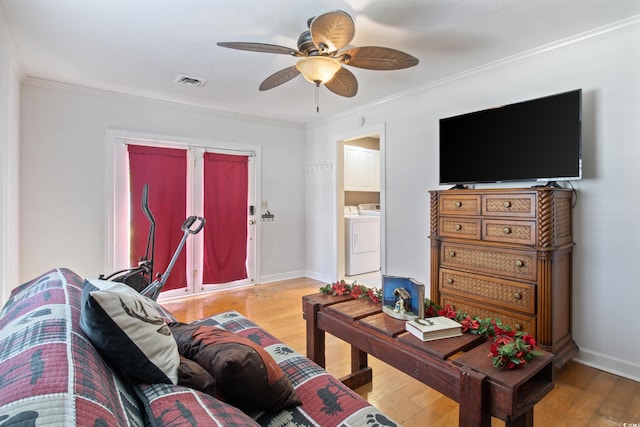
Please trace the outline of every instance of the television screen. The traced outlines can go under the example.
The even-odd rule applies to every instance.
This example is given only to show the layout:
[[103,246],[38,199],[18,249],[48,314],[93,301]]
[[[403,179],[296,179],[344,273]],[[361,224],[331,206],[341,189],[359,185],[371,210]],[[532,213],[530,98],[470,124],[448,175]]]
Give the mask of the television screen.
[[491,183],[511,181],[550,181],[582,179],[581,110],[582,91],[579,89],[554,95],[456,116],[440,119],[440,143],[439,148],[440,184],[457,184]]

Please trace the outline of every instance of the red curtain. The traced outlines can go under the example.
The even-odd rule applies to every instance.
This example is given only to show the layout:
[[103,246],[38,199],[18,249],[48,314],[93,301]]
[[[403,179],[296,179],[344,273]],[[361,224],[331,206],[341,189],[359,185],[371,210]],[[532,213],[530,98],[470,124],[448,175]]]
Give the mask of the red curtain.
[[248,157],[211,153],[204,153],[204,217],[206,221],[206,225],[203,230],[204,234],[204,258],[203,281],[206,284],[224,283],[247,278],[246,263],[247,254],[248,210]]
[[[145,254],[149,226],[149,222],[140,207],[143,185],[149,184],[148,204],[156,222],[154,265],[154,273],[165,271],[183,236],[181,226],[186,217],[187,155],[186,150],[144,146],[128,145],[130,171],[131,241],[131,265],[137,265],[139,258]],[[177,289],[186,287],[186,251],[183,249],[171,272],[163,290]]]

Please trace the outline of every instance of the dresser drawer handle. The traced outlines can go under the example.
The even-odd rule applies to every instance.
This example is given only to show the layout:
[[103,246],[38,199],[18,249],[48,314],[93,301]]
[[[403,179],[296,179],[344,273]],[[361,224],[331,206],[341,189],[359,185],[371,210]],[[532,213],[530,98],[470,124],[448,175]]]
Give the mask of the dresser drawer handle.
[[516,292],[515,294],[514,292],[514,296],[513,294],[514,299],[518,300],[522,299],[522,295],[520,293]]
[[456,201],[455,203],[455,207],[460,207],[462,206],[462,202],[460,201]]
[[455,257],[456,254],[455,251],[450,251],[449,254],[450,257]]
[[456,224],[455,226],[455,230],[459,230],[458,231],[462,229],[462,225],[460,224]]
[[509,234],[511,233],[511,229],[508,227],[504,227],[503,229],[503,233],[505,234]]
[[510,208],[511,206],[511,202],[509,201],[505,201],[504,200],[503,205],[506,208]]
[[520,331],[522,330],[522,326],[520,324],[516,324],[515,323],[514,328],[516,331]]
[[455,281],[451,278],[447,278],[446,281],[447,284],[453,284],[454,282]]
[[524,266],[524,262],[520,260],[517,260],[515,263],[516,267],[522,267]]

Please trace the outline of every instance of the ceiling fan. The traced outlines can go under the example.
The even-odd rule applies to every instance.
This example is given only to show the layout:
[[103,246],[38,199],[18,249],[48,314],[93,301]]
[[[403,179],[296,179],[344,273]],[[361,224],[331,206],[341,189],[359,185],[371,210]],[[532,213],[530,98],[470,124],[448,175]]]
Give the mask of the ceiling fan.
[[322,83],[331,91],[341,96],[354,97],[358,90],[358,83],[355,75],[341,65],[345,65],[372,70],[395,70],[416,66],[420,60],[410,55],[395,49],[377,46],[355,47],[340,50],[351,42],[355,34],[355,28],[353,20],[349,14],[343,11],[337,10],[320,15],[307,21],[309,30],[302,32],[298,39],[298,50],[278,45],[248,42],[218,42],[217,45],[228,48],[266,53],[285,54],[300,58],[295,65],[280,70],[265,79],[259,87],[259,91],[265,91],[283,84],[300,74],[307,80],[318,87]]

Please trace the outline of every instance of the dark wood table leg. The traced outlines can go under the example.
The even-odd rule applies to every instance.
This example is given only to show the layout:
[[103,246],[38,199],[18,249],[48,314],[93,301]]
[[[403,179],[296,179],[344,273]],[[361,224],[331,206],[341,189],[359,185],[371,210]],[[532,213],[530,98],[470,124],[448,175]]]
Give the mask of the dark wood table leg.
[[307,357],[322,367],[325,368],[325,332],[321,330],[317,327],[317,315],[320,309],[320,304],[303,298],[303,314],[306,321],[307,351]]
[[459,412],[459,427],[470,427],[474,426],[491,427],[491,417],[489,412],[487,412],[487,404],[484,399],[486,395],[486,376],[483,374],[466,367],[462,367],[460,374],[460,389]]
[[362,351],[356,347],[352,345],[351,348],[351,371],[356,372],[367,367],[368,367],[368,354]]
[[533,407],[519,417],[515,419],[506,421],[505,424],[506,427],[534,427],[534,415],[533,417],[534,412]]
[[340,381],[352,390],[369,383],[372,381],[372,370],[368,365],[368,354],[364,352],[352,345],[351,348],[351,374],[339,379]]

